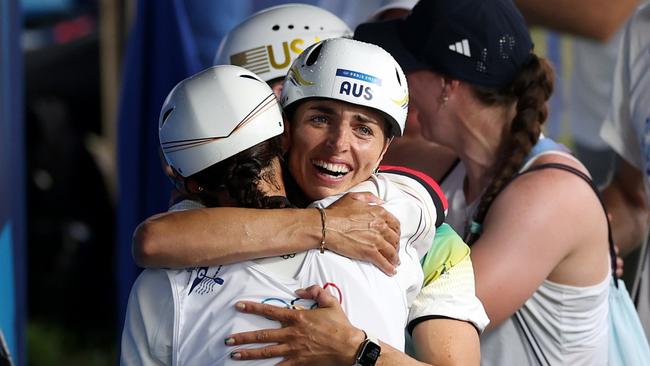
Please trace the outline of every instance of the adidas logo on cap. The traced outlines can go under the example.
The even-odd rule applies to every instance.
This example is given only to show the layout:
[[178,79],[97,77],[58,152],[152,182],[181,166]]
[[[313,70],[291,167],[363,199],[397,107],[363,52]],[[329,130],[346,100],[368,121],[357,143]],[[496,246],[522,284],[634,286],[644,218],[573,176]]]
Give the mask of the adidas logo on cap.
[[467,38],[449,45],[449,49],[455,52],[468,57],[471,57],[471,54],[469,44]]

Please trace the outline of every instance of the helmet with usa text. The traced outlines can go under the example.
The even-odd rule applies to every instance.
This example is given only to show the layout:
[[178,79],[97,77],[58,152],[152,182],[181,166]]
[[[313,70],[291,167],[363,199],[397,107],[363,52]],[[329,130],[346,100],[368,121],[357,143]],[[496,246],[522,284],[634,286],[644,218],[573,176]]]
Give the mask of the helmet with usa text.
[[160,144],[167,163],[182,176],[186,178],[257,144],[281,134],[284,128],[281,110],[274,93],[268,85],[255,74],[241,67],[230,65],[222,65],[209,68],[186,79],[177,84],[168,95],[162,107],[159,119],[159,132]]
[[407,80],[400,66],[390,54],[378,46],[350,39],[339,38],[325,40],[311,46],[295,60],[286,78],[282,93],[281,102],[284,109],[291,108],[294,103],[309,98],[329,98],[371,108],[381,112],[389,123],[391,136],[402,136],[405,125],[409,99]]
[[284,78],[292,62],[305,48],[323,39],[352,36],[352,32],[346,24],[340,18],[326,10],[315,6],[304,4],[283,4],[262,10],[250,16],[226,35],[219,46],[214,62],[216,64],[231,64],[244,67],[254,72],[267,82],[277,78]]

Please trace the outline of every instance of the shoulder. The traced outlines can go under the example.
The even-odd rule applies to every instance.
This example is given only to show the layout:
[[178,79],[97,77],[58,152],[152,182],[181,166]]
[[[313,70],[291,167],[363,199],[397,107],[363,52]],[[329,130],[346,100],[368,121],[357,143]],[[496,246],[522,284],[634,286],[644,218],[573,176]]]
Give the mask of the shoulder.
[[[597,196],[587,181],[579,176],[582,175],[590,179],[587,169],[576,159],[568,156],[557,154],[549,154],[538,157],[528,168],[513,179],[496,198],[494,203],[496,208],[499,202],[507,203],[511,207],[528,206],[528,210],[552,204],[556,213],[561,214],[560,206],[564,210],[573,203],[584,202],[597,202]],[[576,170],[578,174],[569,171],[563,167]]]
[[416,170],[400,166],[390,166],[384,165],[380,167],[378,175],[395,186],[401,191],[421,203],[432,217],[436,217],[435,226],[439,227],[444,221],[448,207],[446,198],[439,185],[430,177],[424,173]]
[[128,306],[130,310],[141,312],[141,317],[146,318],[150,316],[154,319],[161,314],[170,311],[170,306],[173,306],[172,290],[170,281],[165,269],[146,269],[137,278],[132,287]]
[[121,363],[126,364],[171,364],[171,348],[174,314],[171,287],[165,270],[157,269],[147,269],[141,273],[132,287],[126,314],[121,346]]
[[577,174],[547,165],[552,164],[570,167],[587,176],[588,172],[580,162],[566,156],[553,154],[540,157],[522,174],[514,178],[495,199],[483,224],[484,232],[483,236],[492,238],[504,244],[514,240],[523,243],[534,244],[541,241],[548,248],[554,245],[562,248],[560,252],[571,251],[572,246],[566,243],[578,243],[590,236],[582,227],[599,227],[603,222],[604,216],[599,197],[590,184]]

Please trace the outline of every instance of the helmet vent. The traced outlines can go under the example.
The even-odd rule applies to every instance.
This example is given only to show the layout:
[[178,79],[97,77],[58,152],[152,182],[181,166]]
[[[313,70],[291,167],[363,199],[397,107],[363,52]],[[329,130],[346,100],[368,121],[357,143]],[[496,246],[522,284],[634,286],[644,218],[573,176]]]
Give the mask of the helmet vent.
[[280,28],[280,26],[276,24],[276,26],[275,24],[272,28],[273,31],[278,31]]
[[172,107],[164,112],[162,119],[161,126],[166,122],[168,118],[175,108],[176,107]]
[[305,30],[309,30],[309,26],[307,25],[305,25],[304,28]]
[[305,62],[307,66],[312,66],[317,60],[322,49],[323,43],[320,43],[314,48],[310,54]]
[[294,27],[294,25],[290,24],[292,25],[288,25],[289,30],[290,29],[293,29]]
[[402,83],[399,73],[398,69],[397,68],[395,69],[397,80],[400,86],[402,85]]
[[245,74],[241,74],[243,75],[238,75],[242,78],[245,78],[253,80],[260,82],[262,82],[262,81],[258,79],[251,75]]

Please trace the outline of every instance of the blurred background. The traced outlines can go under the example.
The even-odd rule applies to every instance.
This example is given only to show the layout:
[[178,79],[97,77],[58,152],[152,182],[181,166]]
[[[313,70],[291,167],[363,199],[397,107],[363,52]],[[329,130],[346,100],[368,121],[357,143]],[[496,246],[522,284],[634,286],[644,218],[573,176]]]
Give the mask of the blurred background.
[[[166,210],[171,186],[161,169],[158,153],[157,119],[164,97],[178,81],[210,65],[222,36],[247,16],[263,8],[290,1],[253,0],[0,0],[0,235],[0,330],[15,365],[116,365],[123,315],[130,286],[139,272],[132,262],[130,251],[131,234],[138,223],[150,215]],[[549,56],[558,73],[558,89],[552,101],[552,115],[545,132],[571,146],[574,140],[567,121],[575,39],[534,27],[533,32],[537,52]],[[352,1],[292,1],[319,5],[342,17],[352,28],[369,17],[383,2],[378,0]]]

